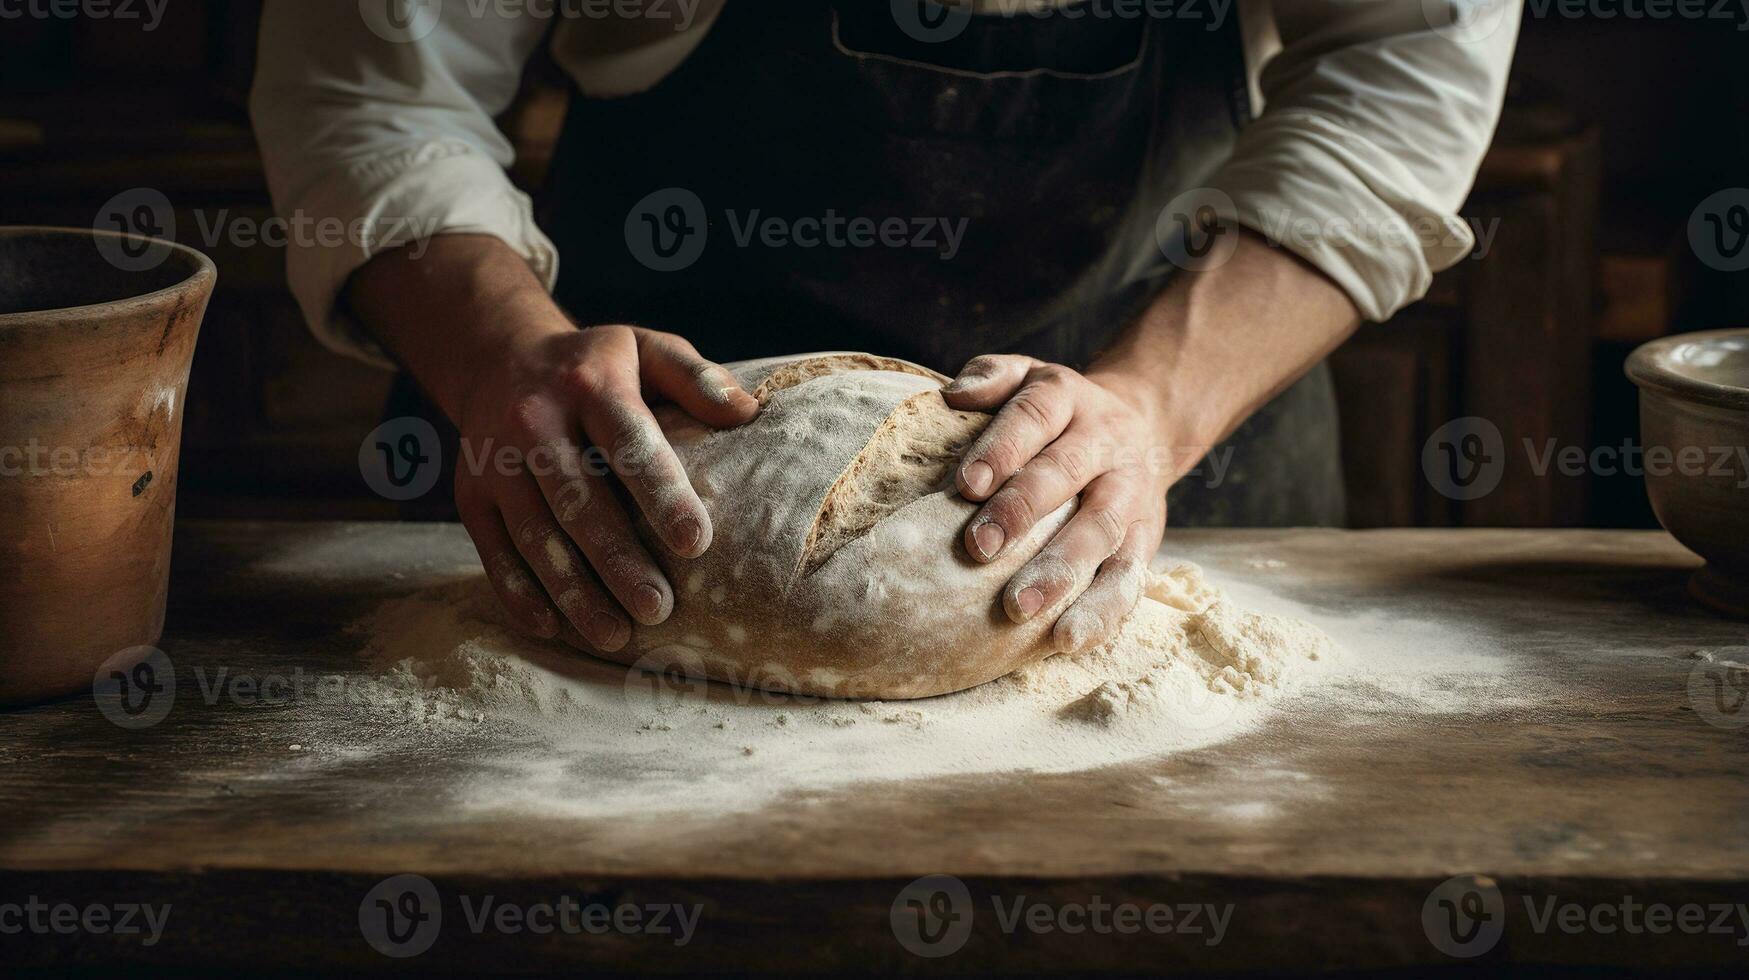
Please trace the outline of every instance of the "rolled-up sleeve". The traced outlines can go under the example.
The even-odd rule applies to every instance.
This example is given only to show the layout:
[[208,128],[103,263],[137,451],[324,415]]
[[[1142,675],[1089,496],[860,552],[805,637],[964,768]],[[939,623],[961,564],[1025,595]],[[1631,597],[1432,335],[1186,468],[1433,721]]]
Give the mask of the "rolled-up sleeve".
[[[543,37],[547,21],[535,17],[474,16],[468,4],[382,4],[383,18],[370,21],[371,5],[352,0],[269,0],[262,14],[259,66],[249,104],[275,209],[288,225],[287,271],[291,289],[316,337],[335,350],[384,366],[392,362],[347,313],[339,298],[351,274],[373,256],[448,232],[494,235],[522,255],[550,290],[557,278],[557,253],[535,223],[531,200],[511,183],[505,168],[513,162],[513,149],[493,121],[516,95],[526,60]],[[404,6],[412,15],[408,21],[390,21],[392,10]],[[420,22],[441,9],[435,22]]]
[[1381,321],[1428,292],[1433,274],[1460,261],[1474,247],[1474,234],[1457,212],[1467,197],[1499,119],[1523,0],[1451,0],[1443,5],[1412,0],[1286,0],[1270,4],[1280,49],[1263,67],[1258,82],[1264,109],[1209,184],[1233,198],[1239,222],[1300,256],[1344,288],[1366,320]]

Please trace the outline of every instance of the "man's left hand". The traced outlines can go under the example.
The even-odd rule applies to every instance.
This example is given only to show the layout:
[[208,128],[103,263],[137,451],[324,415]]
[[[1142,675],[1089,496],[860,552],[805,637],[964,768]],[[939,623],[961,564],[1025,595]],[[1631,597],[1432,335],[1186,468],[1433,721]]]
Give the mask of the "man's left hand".
[[1010,618],[1021,624],[1069,597],[1074,600],[1053,625],[1052,640],[1059,652],[1079,650],[1111,637],[1140,597],[1149,563],[1162,538],[1166,520],[1166,492],[1179,471],[1157,409],[1122,375],[1083,374],[1066,367],[1016,355],[989,355],[973,358],[942,394],[953,409],[995,411],[997,416],[963,457],[956,474],[957,489],[967,500],[984,502],[965,530],[965,547],[975,560],[991,561],[1069,499],[1081,496],[1079,508],[1062,530],[1003,588],[1003,604]]

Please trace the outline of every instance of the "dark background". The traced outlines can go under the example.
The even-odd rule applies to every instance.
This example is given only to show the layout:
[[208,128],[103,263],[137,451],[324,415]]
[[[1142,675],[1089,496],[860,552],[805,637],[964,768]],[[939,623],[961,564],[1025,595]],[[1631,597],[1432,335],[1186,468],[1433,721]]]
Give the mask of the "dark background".
[[[1637,433],[1637,400],[1620,367],[1633,346],[1666,333],[1749,324],[1749,275],[1710,270],[1688,246],[1687,224],[1698,203],[1721,189],[1749,185],[1749,37],[1735,22],[1566,18],[1552,14],[1525,23],[1506,119],[1464,215],[1502,223],[1493,251],[1443,274],[1429,298],[1385,325],[1369,326],[1334,359],[1342,400],[1353,525],[1452,524],[1652,526],[1653,520],[1636,476],[1536,476],[1513,449],[1500,489],[1476,502],[1447,501],[1421,473],[1422,449],[1432,432],[1454,417],[1482,416],[1501,428],[1507,444],[1619,446]],[[396,508],[371,494],[356,469],[359,440],[378,422],[389,376],[322,350],[307,334],[284,287],[281,250],[204,242],[197,218],[271,216],[244,108],[254,52],[257,0],[171,0],[159,28],[147,33],[138,21],[0,19],[0,223],[90,226],[106,200],[135,187],[156,188],[174,202],[180,239],[213,255],[222,273],[196,359],[185,432],[180,512],[189,516],[390,518]],[[550,66],[536,64],[523,98],[502,122],[522,151],[515,175],[526,187],[538,185],[563,107],[564,92]]]

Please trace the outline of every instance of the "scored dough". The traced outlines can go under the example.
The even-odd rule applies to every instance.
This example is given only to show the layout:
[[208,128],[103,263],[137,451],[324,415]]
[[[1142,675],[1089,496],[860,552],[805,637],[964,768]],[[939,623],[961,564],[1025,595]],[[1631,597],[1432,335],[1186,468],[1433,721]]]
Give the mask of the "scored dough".
[[1015,625],[1001,608],[1000,589],[1073,514],[1074,500],[1055,510],[990,563],[975,562],[962,547],[963,528],[978,508],[953,490],[952,468],[992,416],[950,409],[939,394],[946,377],[907,361],[839,352],[726,365],[763,406],[757,419],[734,430],[714,431],[671,407],[658,410],[659,419],[713,520],[713,544],[698,560],[677,558],[639,527],[677,591],[674,613],[660,626],[634,626],[631,640],[610,659],[646,669],[677,671],[747,687],[841,698],[919,698],[970,688],[1050,655],[1049,632],[1063,604],[1043,610],[1025,625]]

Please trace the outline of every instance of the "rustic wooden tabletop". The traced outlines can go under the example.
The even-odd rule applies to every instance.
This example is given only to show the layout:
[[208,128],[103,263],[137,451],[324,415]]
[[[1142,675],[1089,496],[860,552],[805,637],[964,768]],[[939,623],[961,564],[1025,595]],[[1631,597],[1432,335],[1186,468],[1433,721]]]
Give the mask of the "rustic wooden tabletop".
[[[491,768],[506,745],[485,734],[462,746],[386,741],[353,756],[308,739],[307,704],[295,699],[210,698],[196,675],[355,677],[361,638],[343,628],[382,600],[412,591],[472,559],[466,536],[453,525],[188,522],[179,530],[165,653],[175,665],[174,708],[154,725],[124,729],[85,698],[0,715],[0,933],[14,967],[116,966],[507,971],[557,967],[605,969],[1102,970],[1166,972],[1420,968],[1445,964],[1741,967],[1749,958],[1749,679],[1749,629],[1694,607],[1683,588],[1697,561],[1662,533],[1578,531],[1172,532],[1165,550],[1203,563],[1216,580],[1282,599],[1336,636],[1413,645],[1442,632],[1502,665],[1484,689],[1430,711],[1398,698],[1298,694],[1271,723],[1223,743],[1129,765],[1075,773],[960,776],[792,793],[748,813],[629,812],[612,820],[460,808],[453,788]],[[642,925],[589,920],[589,908],[642,913]],[[158,933],[138,927],[162,909]]]

